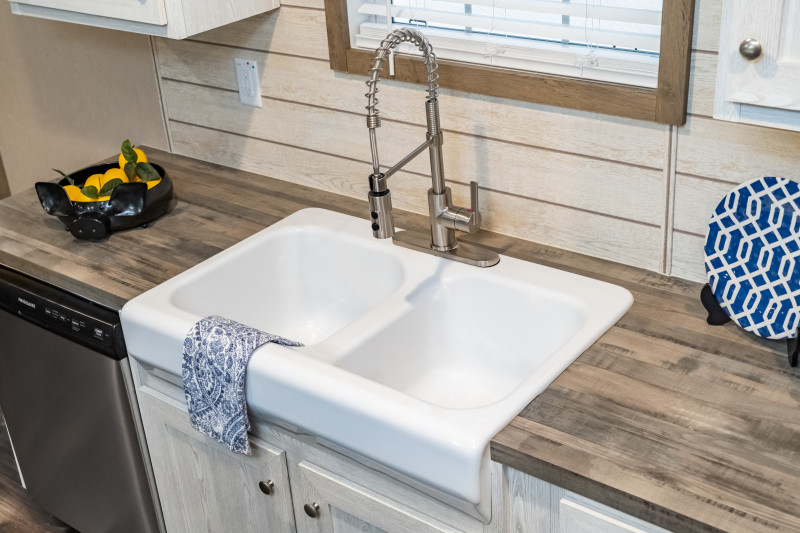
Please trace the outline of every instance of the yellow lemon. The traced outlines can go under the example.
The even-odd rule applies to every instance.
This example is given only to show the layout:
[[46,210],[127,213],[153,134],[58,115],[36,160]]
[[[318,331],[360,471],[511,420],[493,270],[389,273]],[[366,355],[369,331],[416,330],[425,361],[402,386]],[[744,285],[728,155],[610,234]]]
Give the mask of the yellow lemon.
[[157,185],[161,182],[161,178],[159,178],[159,179],[146,182],[147,184],[148,190]]
[[83,186],[84,188],[90,186],[95,186],[99,192],[101,186],[101,181],[103,177],[103,174],[95,174],[88,177]]
[[110,195],[106,195],[108,196],[103,196],[99,197],[96,201],[106,201],[110,200]]
[[[136,153],[138,157],[137,162],[142,163],[147,162],[147,158],[144,152],[137,148],[133,148],[134,152]],[[120,153],[119,158],[119,165],[121,169],[123,168],[128,161],[127,161],[122,153]]]
[[81,192],[80,188],[74,185],[66,185],[62,187],[67,193],[70,200],[73,201],[80,201],[76,199],[80,196],[83,196]]
[[78,192],[75,198],[71,198],[72,201],[83,202],[92,202],[96,201],[96,200],[87,196],[81,192]]
[[109,181],[113,179],[120,179],[124,183],[130,182],[128,178],[124,171],[120,168],[113,168],[106,171],[103,177],[100,181],[102,186],[103,186]]

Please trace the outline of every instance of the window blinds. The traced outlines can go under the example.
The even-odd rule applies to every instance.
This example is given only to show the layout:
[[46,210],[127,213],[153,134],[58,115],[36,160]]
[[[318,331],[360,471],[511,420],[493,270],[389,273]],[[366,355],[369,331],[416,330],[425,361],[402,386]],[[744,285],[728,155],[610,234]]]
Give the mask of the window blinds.
[[[392,27],[415,26],[430,38],[437,57],[480,64],[648,87],[656,87],[661,18],[661,0],[473,0],[469,2],[450,0],[349,0],[352,11],[350,18],[354,30],[353,43],[358,48],[375,49]],[[417,53],[410,45],[401,45],[399,52]]]

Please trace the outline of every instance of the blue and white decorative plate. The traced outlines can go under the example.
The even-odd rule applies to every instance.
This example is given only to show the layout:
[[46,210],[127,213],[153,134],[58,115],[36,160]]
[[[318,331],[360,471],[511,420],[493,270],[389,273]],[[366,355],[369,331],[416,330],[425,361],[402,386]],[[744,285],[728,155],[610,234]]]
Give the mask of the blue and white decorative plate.
[[765,177],[742,184],[728,194],[718,205],[711,219],[705,243],[705,266],[709,283],[716,298],[725,312],[742,328],[764,338],[779,339],[795,337],[800,319],[800,269],[797,264],[800,254],[800,185],[796,182],[782,177]]

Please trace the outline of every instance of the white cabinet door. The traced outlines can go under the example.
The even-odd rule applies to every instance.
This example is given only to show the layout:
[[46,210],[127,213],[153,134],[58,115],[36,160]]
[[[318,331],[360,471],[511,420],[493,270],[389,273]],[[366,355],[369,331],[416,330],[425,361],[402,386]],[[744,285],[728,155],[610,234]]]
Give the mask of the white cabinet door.
[[560,499],[558,512],[560,523],[559,533],[670,533],[663,529],[616,510],[584,498],[564,496]]
[[287,533],[295,531],[294,519],[285,452],[251,436],[252,457],[236,454],[193,429],[190,424],[185,409],[172,399],[146,388],[139,388],[138,398],[160,500],[168,533],[239,532]]
[[57,9],[85,14],[159,25],[166,25],[167,19],[163,0],[16,0],[17,3],[26,5]]
[[[714,118],[769,126],[800,131],[800,23],[800,3],[796,0],[764,0],[757,2],[746,0],[726,0],[723,5],[718,62],[718,72],[715,99]],[[761,54],[758,58],[749,60],[740,53],[740,44],[747,39],[753,39],[759,42]]]
[[12,13],[22,15],[145,34],[176,39],[181,39],[272,10],[280,7],[280,0],[71,0],[9,0]]
[[670,533],[665,529],[602,504],[507,466],[496,465],[495,472],[502,477],[504,486],[502,492],[505,496],[504,509],[507,515],[502,531],[512,531],[516,533]]
[[298,466],[299,479],[293,479],[293,486],[298,532],[303,533],[438,533],[459,531],[438,521],[322,468],[307,461],[301,461]]

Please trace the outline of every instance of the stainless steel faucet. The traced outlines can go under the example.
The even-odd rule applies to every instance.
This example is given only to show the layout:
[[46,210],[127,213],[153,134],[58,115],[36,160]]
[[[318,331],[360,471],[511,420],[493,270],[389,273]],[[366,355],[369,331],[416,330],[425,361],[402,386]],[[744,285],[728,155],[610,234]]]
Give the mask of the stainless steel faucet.
[[[373,234],[376,238],[393,238],[394,244],[481,267],[493,266],[499,262],[498,254],[490,250],[457,241],[454,230],[474,234],[480,229],[481,217],[478,208],[478,184],[474,181],[470,182],[471,196],[471,207],[467,208],[452,205],[450,188],[445,185],[442,151],[443,137],[440,125],[437,95],[438,83],[437,63],[429,41],[421,32],[410,28],[402,28],[392,32],[382,41],[375,54],[369,74],[368,86],[367,125],[369,129],[373,170],[370,176],[369,204],[371,213]],[[423,54],[427,73],[427,94],[426,105],[427,127],[426,141],[384,173],[381,172],[377,145],[376,130],[381,124],[380,114],[377,108],[377,85],[386,55],[399,44],[407,41],[414,43]],[[432,186],[428,193],[430,224],[430,237],[406,231],[395,232],[392,213],[391,194],[386,182],[392,175],[427,148],[429,152],[431,168]]]

